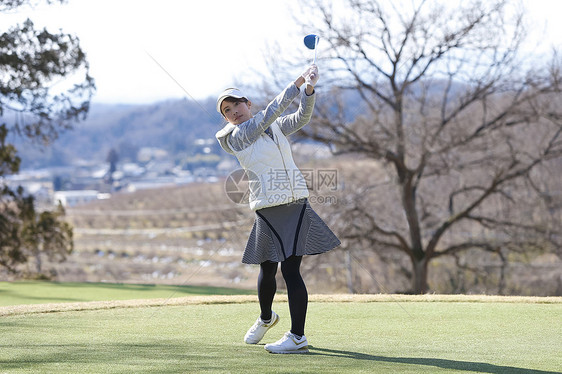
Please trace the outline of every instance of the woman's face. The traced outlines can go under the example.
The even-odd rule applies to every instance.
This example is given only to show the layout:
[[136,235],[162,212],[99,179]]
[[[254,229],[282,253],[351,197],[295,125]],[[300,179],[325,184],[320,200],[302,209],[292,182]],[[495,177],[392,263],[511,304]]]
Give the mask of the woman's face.
[[252,118],[252,115],[250,110],[251,106],[251,102],[230,102],[225,100],[221,105],[221,110],[225,117],[227,121],[235,125],[238,125]]

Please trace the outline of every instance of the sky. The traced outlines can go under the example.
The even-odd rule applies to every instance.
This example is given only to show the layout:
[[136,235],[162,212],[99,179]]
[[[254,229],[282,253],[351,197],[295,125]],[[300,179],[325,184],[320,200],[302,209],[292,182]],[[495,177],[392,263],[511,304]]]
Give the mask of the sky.
[[[46,27],[52,32],[60,30],[77,35],[90,63],[90,72],[96,81],[97,91],[92,102],[140,104],[185,97],[198,100],[217,96],[224,88],[232,86],[245,70],[254,69],[265,72],[265,60],[263,56],[268,46],[278,42],[283,48],[295,48],[303,53],[303,68],[309,63],[310,52],[303,44],[304,34],[317,32],[312,24],[305,33],[296,25],[291,10],[299,0],[247,0],[243,1],[217,0],[194,1],[188,0],[69,0],[66,4],[26,8],[13,13],[0,15],[0,24],[3,28],[29,17],[37,27]],[[524,0],[536,32],[543,32],[549,42],[562,46],[562,23],[559,19],[562,9],[562,0]],[[299,21],[306,20],[307,14],[298,14]]]

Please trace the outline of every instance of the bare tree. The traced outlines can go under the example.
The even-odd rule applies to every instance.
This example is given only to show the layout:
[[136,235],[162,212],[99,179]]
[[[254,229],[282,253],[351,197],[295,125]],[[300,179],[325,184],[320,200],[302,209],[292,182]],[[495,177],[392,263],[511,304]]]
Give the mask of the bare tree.
[[[428,292],[428,263],[441,256],[455,256],[464,251],[478,249],[497,254],[504,261],[506,251],[560,248],[560,223],[525,210],[536,197],[546,197],[544,184],[561,191],[559,177],[552,177],[547,184],[542,179],[552,167],[560,167],[562,119],[560,100],[560,62],[554,53],[552,59],[532,59],[520,53],[526,35],[521,8],[509,1],[403,1],[350,0],[334,3],[317,0],[313,6],[307,4],[308,21],[319,27],[323,80],[333,88],[331,100],[316,112],[314,123],[304,130],[308,137],[329,144],[334,153],[359,155],[381,165],[385,177],[360,186],[337,207],[346,217],[342,236],[349,242],[361,242],[380,252],[399,251],[411,260],[411,292]],[[356,96],[340,94],[347,89]]]

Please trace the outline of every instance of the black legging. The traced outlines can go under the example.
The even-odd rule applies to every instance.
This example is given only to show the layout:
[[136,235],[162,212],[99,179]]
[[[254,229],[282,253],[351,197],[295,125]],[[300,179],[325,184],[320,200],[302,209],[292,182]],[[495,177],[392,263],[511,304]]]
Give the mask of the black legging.
[[[296,335],[303,336],[305,323],[308,299],[307,289],[300,273],[300,267],[302,256],[291,256],[281,263],[281,271],[287,287],[289,307],[291,318],[291,332]],[[261,318],[268,321],[271,317],[271,310],[272,304],[276,290],[276,281],[275,277],[279,263],[267,261],[261,264],[258,280],[258,295],[261,311]]]

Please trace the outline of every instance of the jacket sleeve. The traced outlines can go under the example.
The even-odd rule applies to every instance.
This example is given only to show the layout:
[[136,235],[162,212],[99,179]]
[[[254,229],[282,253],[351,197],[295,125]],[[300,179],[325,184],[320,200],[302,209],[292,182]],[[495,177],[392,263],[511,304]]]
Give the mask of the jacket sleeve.
[[284,135],[287,136],[297,131],[309,123],[310,119],[311,119],[315,103],[316,95],[314,91],[311,95],[306,95],[306,93],[303,93],[299,106],[298,110],[292,114],[282,117],[278,122],[281,129]]
[[235,125],[228,123],[227,123],[224,128],[217,132],[215,136],[219,143],[221,147],[222,148],[227,152],[231,154],[234,154],[228,141],[230,134],[236,127]]
[[258,113],[251,119],[239,125],[230,133],[228,141],[233,150],[240,151],[246,148],[251,144],[256,141],[263,132],[284,112],[294,99],[300,92],[299,88],[292,82],[273,100],[268,104],[266,108]]

